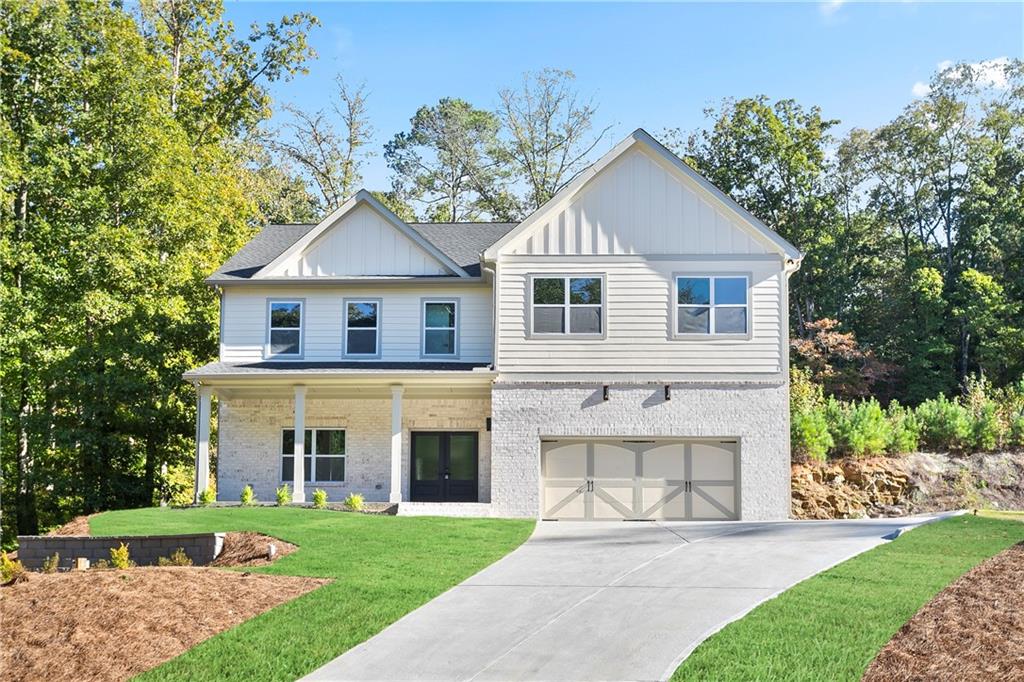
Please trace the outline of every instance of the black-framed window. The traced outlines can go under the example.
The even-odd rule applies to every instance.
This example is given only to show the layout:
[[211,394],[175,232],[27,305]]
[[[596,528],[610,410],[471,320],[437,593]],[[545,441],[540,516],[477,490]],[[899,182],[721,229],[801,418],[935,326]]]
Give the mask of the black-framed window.
[[682,275],[676,277],[676,333],[680,335],[747,335],[750,327],[748,280],[747,276],[700,276]]
[[561,334],[600,335],[603,331],[603,278],[595,276],[537,276],[532,279],[532,334]]
[[[304,480],[308,482],[341,482],[345,480],[346,453],[345,442],[345,433],[344,429],[323,428],[305,429],[304,448]],[[282,445],[281,480],[288,482],[294,481],[294,429],[283,429],[282,434]]]
[[301,356],[303,302],[297,301],[269,301],[269,312],[268,351],[271,356]]
[[440,356],[452,356],[457,354],[457,328],[458,304],[456,300],[434,301],[423,301],[423,355]]
[[375,356],[380,354],[380,301],[366,300],[361,301],[349,300],[346,304],[346,325],[345,354],[352,356],[364,355],[369,356]]

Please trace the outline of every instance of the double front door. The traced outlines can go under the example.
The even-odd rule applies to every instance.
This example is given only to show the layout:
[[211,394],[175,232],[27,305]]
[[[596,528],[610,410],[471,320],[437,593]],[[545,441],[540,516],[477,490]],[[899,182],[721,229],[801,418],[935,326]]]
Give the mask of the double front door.
[[738,450],[736,441],[689,440],[685,441],[648,441],[647,440],[542,441],[543,517],[550,519],[583,520],[730,520],[738,518]]
[[478,434],[474,432],[411,432],[411,500],[429,502],[478,502]]

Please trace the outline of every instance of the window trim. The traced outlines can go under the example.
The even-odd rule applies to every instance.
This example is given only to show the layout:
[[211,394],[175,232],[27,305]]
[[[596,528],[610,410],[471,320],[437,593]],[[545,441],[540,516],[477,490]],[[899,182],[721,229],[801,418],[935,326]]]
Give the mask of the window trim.
[[[322,427],[304,427],[312,432],[311,439],[311,480],[303,483],[330,485],[348,484],[348,466],[347,462],[348,440],[347,429],[339,426],[324,426]],[[342,431],[345,435],[345,454],[339,455],[322,455],[326,458],[345,458],[345,477],[339,481],[325,480],[321,481],[316,478],[316,431]],[[278,478],[280,484],[288,483],[293,486],[295,473],[293,464],[293,478],[290,482],[283,479],[283,457],[294,457],[294,453],[288,453],[280,452],[279,457]],[[282,426],[280,430],[279,444],[284,445],[283,434],[288,430],[294,430],[294,426]]]
[[[264,359],[269,359],[285,361],[294,360],[302,360],[304,356],[305,346],[304,347],[307,307],[306,298],[266,298],[265,339],[263,354]],[[276,303],[298,303],[300,308],[299,343],[299,352],[295,354],[272,353],[271,332],[276,329],[280,330],[292,328],[272,328],[272,306]]]
[[[607,310],[608,293],[606,273],[589,272],[571,273],[558,272],[548,273],[528,273],[526,293],[526,339],[580,339],[603,340],[607,338],[608,321]],[[535,279],[566,279],[564,304],[537,304],[541,307],[564,307],[563,320],[565,332],[537,332],[533,330],[534,318],[534,283]],[[569,282],[572,279],[599,279],[601,283],[601,302],[599,306],[595,304],[571,304],[569,300],[571,293]],[[597,333],[570,332],[571,309],[573,307],[599,307],[601,315],[601,331]]]
[[[420,302],[420,323],[419,327],[420,343],[420,359],[459,359],[461,354],[461,336],[460,332],[461,312],[461,297],[421,297]],[[435,354],[426,352],[426,307],[427,303],[452,303],[455,307],[454,336],[454,354]],[[449,329],[437,327],[431,329]]]
[[[669,292],[670,318],[670,339],[681,341],[699,341],[713,340],[728,341],[751,340],[753,336],[754,317],[753,312],[753,292],[752,288],[753,276],[751,272],[743,271],[682,271],[672,273]],[[682,333],[678,331],[678,321],[680,304],[678,302],[678,278],[707,278],[711,280],[719,278],[743,278],[746,283],[746,304],[715,304],[714,299],[715,288],[713,282],[710,283],[709,300],[709,333]],[[747,327],[745,333],[714,333],[715,311],[716,307],[746,308]]]
[[[382,298],[366,297],[343,298],[342,313],[343,330],[342,343],[342,354],[344,358],[356,360],[367,360],[380,359],[382,355],[383,300]],[[376,345],[376,352],[372,354],[356,353],[350,353],[348,349],[348,334],[349,330],[348,307],[350,303],[372,303],[377,305]]]

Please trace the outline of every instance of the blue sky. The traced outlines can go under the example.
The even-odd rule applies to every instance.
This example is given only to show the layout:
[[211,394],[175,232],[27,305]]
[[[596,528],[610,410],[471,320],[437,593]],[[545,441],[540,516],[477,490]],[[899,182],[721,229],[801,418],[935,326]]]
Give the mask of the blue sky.
[[230,3],[226,14],[238,27],[279,18],[284,14],[308,9],[324,24],[309,37],[319,56],[306,76],[271,86],[274,99],[312,110],[328,107],[338,72],[352,83],[367,82],[377,155],[364,168],[364,185],[375,190],[389,187],[389,172],[380,153],[384,142],[404,127],[417,108],[446,96],[459,96],[484,109],[496,106],[498,89],[517,83],[523,72],[548,66],[575,71],[579,92],[593,96],[599,107],[597,123],[614,126],[604,150],[639,126],[658,136],[666,127],[696,128],[704,122],[702,110],[722,98],[764,94],[821,106],[826,116],[843,120],[842,128],[875,126],[892,118],[913,98],[914,83],[926,83],[939,63],[1024,56],[1024,3],[832,2],[817,3],[526,4],[409,4],[312,2],[296,3]]

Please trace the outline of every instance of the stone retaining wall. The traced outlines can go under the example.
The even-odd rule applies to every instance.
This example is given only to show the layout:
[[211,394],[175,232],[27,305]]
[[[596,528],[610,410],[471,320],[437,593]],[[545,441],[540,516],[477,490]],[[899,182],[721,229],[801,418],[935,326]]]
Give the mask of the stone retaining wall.
[[223,547],[224,533],[192,534],[152,536],[122,536],[100,537],[72,536],[19,536],[18,558],[27,569],[41,569],[44,560],[57,552],[60,556],[60,569],[72,569],[75,558],[86,558],[93,564],[102,559],[110,560],[110,550],[118,548],[122,542],[128,546],[130,559],[138,565],[156,565],[160,557],[168,557],[180,547],[196,566],[210,564],[220,553]]

